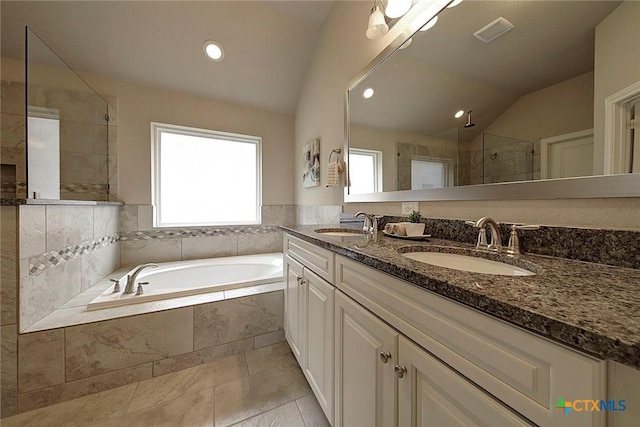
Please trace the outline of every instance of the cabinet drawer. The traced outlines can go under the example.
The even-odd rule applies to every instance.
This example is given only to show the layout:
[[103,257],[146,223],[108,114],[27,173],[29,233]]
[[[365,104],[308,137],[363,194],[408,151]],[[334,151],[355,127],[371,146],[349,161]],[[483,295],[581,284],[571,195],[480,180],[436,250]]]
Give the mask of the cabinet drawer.
[[338,255],[336,262],[336,286],[433,354],[529,419],[540,425],[573,425],[592,426],[603,425],[604,419],[601,412],[584,412],[566,416],[554,407],[560,398],[569,401],[576,399],[604,399],[604,362],[575,351],[475,310]]
[[315,273],[330,283],[334,285],[334,259],[335,255],[329,251],[287,234],[284,235],[284,252],[303,264]]

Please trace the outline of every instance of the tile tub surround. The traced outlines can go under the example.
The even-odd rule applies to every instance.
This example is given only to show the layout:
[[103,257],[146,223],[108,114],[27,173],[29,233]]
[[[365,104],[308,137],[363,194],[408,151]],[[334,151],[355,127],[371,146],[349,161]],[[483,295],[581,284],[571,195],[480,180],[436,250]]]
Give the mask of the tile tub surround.
[[348,237],[334,237],[315,233],[316,226],[292,226],[283,228],[292,235],[411,283],[479,310],[505,321],[561,343],[604,359],[610,359],[640,369],[640,270],[623,268],[530,254],[525,254],[522,259],[539,266],[544,272],[534,276],[520,277],[497,276],[459,271],[430,265],[411,260],[399,254],[397,248],[407,246],[440,246],[444,252],[447,247],[473,249],[472,245],[445,240],[433,239],[426,242],[414,242],[381,235],[378,242],[368,241],[364,236]]
[[329,425],[286,343],[282,342],[265,347],[244,352],[218,360],[165,375],[139,380],[130,384],[3,419],[3,426],[39,427],[45,419],[49,424],[70,427],[83,427],[89,425],[102,427],[126,425],[136,427],[159,426],[252,426],[275,425],[293,427],[328,427]]
[[24,412],[143,380],[158,377],[273,344],[285,340],[282,328],[283,312],[283,290],[274,291],[172,309],[18,335],[17,412]]
[[[525,252],[621,267],[640,269],[640,231],[611,230],[541,226],[539,230],[518,231],[522,248]],[[426,218],[422,220],[426,225],[425,233],[441,239],[450,240],[464,243],[475,244],[477,239],[478,231],[461,220],[455,220]],[[407,217],[397,216],[385,216],[379,222],[379,226],[382,230],[387,223],[407,221]],[[507,246],[512,224],[501,224],[500,229],[503,240],[502,245]],[[349,219],[349,214],[343,214],[343,218]]]
[[19,252],[20,302],[19,306],[20,328],[24,330],[74,297],[120,266],[120,247],[118,233],[119,219],[119,207],[108,205],[86,205],[22,205],[18,207],[18,222],[17,227]]
[[320,206],[266,205],[261,207],[262,225],[168,228],[153,228],[153,207],[149,205],[125,205],[120,208],[120,217],[121,265],[136,265],[147,262],[159,262],[185,260],[224,256],[247,255],[282,251],[282,232],[279,228],[280,225],[299,223],[338,222],[342,206]]

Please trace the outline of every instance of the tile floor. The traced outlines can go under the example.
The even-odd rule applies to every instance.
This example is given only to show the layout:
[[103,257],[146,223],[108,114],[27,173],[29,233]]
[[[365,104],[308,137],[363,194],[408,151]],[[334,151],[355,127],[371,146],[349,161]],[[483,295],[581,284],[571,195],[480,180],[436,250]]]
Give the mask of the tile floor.
[[2,420],[1,427],[39,427],[50,426],[79,427],[151,427],[268,426],[305,427],[329,425],[311,390],[286,342],[276,344],[202,365],[131,384],[114,389],[13,416]]

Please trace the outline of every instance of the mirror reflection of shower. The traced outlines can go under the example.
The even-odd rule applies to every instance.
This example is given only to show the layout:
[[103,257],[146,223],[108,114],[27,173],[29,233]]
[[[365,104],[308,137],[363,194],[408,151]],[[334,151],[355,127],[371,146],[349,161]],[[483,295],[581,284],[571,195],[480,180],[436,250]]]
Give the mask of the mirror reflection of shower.
[[482,183],[497,183],[502,182],[525,181],[533,179],[534,163],[534,151],[532,142],[519,140],[502,136],[482,133]]

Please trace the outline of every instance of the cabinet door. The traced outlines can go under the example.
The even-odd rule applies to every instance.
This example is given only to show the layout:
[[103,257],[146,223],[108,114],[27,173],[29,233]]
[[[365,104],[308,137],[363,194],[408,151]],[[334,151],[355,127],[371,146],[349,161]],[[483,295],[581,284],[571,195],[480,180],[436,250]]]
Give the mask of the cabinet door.
[[336,291],[335,330],[336,359],[335,380],[335,427],[391,427],[397,425],[396,409],[396,384],[394,374],[394,366],[396,362],[398,333],[386,324],[339,291]]
[[304,274],[304,284],[306,295],[306,310],[305,317],[306,331],[304,372],[327,418],[333,421],[334,352],[334,296],[335,288],[305,267]]
[[399,338],[399,362],[395,369],[398,377],[398,416],[400,426],[466,427],[471,426],[528,426],[532,425],[434,357],[429,353],[412,343],[404,337]]
[[304,301],[305,296],[303,280],[303,266],[298,262],[286,255],[284,259],[285,289],[284,295],[285,299],[284,324],[285,336],[300,366],[304,369],[304,334],[305,330],[304,317]]

